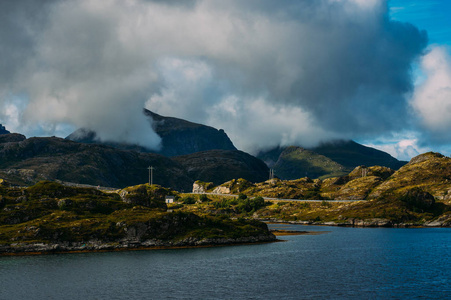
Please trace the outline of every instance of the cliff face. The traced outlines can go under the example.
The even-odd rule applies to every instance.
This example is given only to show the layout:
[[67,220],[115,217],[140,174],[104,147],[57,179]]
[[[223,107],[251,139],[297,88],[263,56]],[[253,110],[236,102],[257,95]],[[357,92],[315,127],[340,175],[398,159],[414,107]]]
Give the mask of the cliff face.
[[200,124],[194,123],[181,119],[170,117],[165,117],[144,109],[144,113],[148,118],[152,120],[153,128],[157,134],[161,137],[162,141],[161,149],[157,151],[151,150],[135,145],[123,144],[112,142],[100,142],[97,138],[96,133],[88,129],[80,129],[69,135],[66,139],[83,143],[92,143],[105,144],[116,148],[144,152],[154,152],[166,156],[176,156],[190,154],[197,152],[217,149],[224,150],[237,150],[231,141],[223,130],[218,130],[212,127]]

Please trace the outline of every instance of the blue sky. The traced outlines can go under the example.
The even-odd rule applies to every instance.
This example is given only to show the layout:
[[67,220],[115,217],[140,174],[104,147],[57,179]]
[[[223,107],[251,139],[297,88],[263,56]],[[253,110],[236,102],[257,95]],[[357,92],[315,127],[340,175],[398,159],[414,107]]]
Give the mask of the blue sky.
[[390,14],[393,19],[414,24],[421,29],[427,30],[430,43],[451,46],[451,1],[447,0],[425,0],[421,1],[397,0],[389,0]]
[[76,129],[82,127],[94,130],[101,140],[134,143],[150,148],[158,148],[160,140],[142,113],[143,107],[162,115],[177,117],[224,129],[238,149],[252,153],[278,146],[295,145],[310,147],[329,140],[350,139],[381,149],[404,161],[424,151],[436,151],[451,155],[451,40],[450,29],[451,1],[359,0],[171,0],[47,0],[43,0],[0,1],[0,122],[9,130],[31,136],[66,136]]

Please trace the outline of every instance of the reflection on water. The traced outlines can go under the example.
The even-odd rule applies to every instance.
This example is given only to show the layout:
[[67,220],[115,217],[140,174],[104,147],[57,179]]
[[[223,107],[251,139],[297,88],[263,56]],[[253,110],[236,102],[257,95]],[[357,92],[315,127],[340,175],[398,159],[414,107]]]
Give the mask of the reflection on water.
[[397,299],[412,298],[447,298],[451,292],[451,262],[450,258],[451,228],[410,229],[354,228],[290,225],[269,225],[273,228],[282,228],[286,230],[317,231],[328,231],[328,234],[283,236],[278,237],[288,242],[253,245],[188,249],[76,254],[18,257],[0,257],[0,299],[194,299],[205,298],[235,299],[239,298],[252,299],[356,299],[393,298]]

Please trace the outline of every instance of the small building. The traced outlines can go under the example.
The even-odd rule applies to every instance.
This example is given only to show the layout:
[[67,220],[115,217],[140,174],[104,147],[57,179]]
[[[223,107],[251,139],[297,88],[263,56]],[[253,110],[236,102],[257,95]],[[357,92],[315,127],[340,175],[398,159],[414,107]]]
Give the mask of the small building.
[[165,202],[166,204],[173,203],[174,203],[175,197],[176,196],[166,196],[165,198]]

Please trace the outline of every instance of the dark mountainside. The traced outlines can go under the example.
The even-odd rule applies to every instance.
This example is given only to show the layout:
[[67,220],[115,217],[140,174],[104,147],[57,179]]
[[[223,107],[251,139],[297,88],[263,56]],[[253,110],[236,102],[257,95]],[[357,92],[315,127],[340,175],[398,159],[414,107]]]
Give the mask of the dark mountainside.
[[5,128],[1,123],[0,125],[0,135],[7,134],[11,133],[7,130]]
[[334,142],[324,143],[314,148],[306,149],[297,146],[279,147],[270,150],[260,152],[257,157],[261,159],[271,168],[275,169],[275,175],[280,178],[289,180],[296,179],[307,176],[311,178],[328,177],[332,177],[345,175],[356,167],[362,165],[369,166],[373,166],[377,165],[387,167],[396,170],[403,166],[407,162],[399,161],[383,151],[361,145],[353,141],[336,141]]
[[[269,175],[269,170],[265,163],[258,159],[244,152],[236,150],[210,150],[182,156],[174,157],[173,159],[188,170],[188,176],[202,181],[211,182],[217,185],[233,179],[240,178],[250,178],[250,182],[259,182],[267,180]],[[240,174],[238,178],[236,174]]]
[[373,148],[361,145],[351,140],[349,141],[339,141],[324,143],[310,150],[325,156],[333,160],[349,169],[352,169],[360,165],[371,166],[379,165],[380,166],[384,166],[396,170],[406,164],[407,162],[398,160],[387,153]]
[[210,150],[237,150],[223,129],[218,130],[212,127],[200,124],[194,123],[181,119],[170,117],[165,117],[157,114],[145,109],[143,113],[154,120],[153,126],[156,132],[162,139],[162,149],[157,153],[167,156],[177,156]]
[[201,152],[200,156],[212,163],[206,163],[192,158],[192,162],[187,162],[182,158],[173,159],[157,154],[118,149],[104,145],[79,143],[64,139],[53,137],[46,137],[26,139],[23,135],[15,134],[0,135],[0,177],[19,185],[26,185],[33,184],[41,180],[59,180],[77,183],[119,188],[148,182],[148,166],[152,166],[156,169],[153,173],[153,183],[181,191],[190,190],[194,181],[199,180],[206,180],[205,176],[213,176],[216,182],[222,183],[233,178],[244,178],[250,181],[261,181],[267,178],[267,167],[259,160],[245,153],[235,150],[214,150]]
[[[162,138],[162,147],[157,153],[168,157],[190,154],[202,151],[213,150],[237,150],[223,129],[218,130],[212,127],[200,124],[194,123],[181,119],[170,117],[165,117],[144,109],[144,113],[149,119],[153,120],[153,128],[158,135]],[[108,145],[119,149],[132,150],[143,152],[156,152],[136,145],[123,144],[112,142],[101,142],[97,140],[96,133],[88,129],[79,129],[65,138],[74,141],[84,143],[95,143]]]
[[173,188],[189,188],[192,184],[193,180],[187,176],[184,167],[166,157],[156,154],[122,150],[100,145],[79,143],[55,137],[45,138],[34,138],[26,139],[19,141],[13,141],[0,143],[0,177],[21,185],[35,183],[40,180],[59,180],[77,183],[115,187],[123,187],[148,182],[148,166],[155,167],[154,183]]

